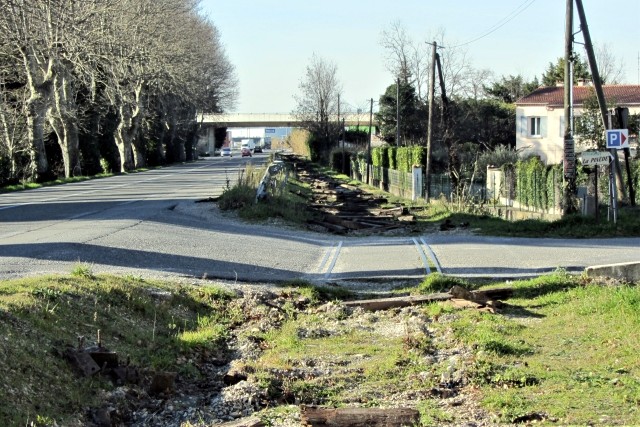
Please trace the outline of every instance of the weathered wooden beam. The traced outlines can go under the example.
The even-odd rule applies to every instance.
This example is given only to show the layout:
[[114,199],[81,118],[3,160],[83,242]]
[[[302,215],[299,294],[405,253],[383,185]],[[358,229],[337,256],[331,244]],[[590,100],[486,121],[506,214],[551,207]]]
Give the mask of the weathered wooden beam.
[[221,424],[219,424],[219,427],[265,427],[265,425],[258,417],[251,416],[251,417],[239,419],[237,420]]
[[499,308],[500,304],[499,299],[508,299],[513,293],[513,288],[500,288],[483,290],[469,291],[462,287],[458,286],[454,286],[450,293],[435,293],[427,295],[417,295],[364,300],[348,301],[344,303],[348,307],[360,307],[368,311],[384,310],[394,308],[399,308],[427,303],[437,301],[444,301],[453,299],[471,301],[473,304],[466,304],[459,302],[454,305],[460,308],[476,308],[487,306],[493,309]]
[[448,293],[433,293],[435,294],[424,295],[408,296],[376,299],[349,301],[345,302],[344,304],[349,307],[360,307],[368,311],[384,310],[394,308],[398,308],[438,301],[445,301],[451,299],[452,295]]
[[303,426],[312,427],[407,427],[417,425],[419,418],[419,413],[416,409],[406,408],[392,408],[388,409],[370,408],[323,408],[312,406],[301,406],[301,421]]

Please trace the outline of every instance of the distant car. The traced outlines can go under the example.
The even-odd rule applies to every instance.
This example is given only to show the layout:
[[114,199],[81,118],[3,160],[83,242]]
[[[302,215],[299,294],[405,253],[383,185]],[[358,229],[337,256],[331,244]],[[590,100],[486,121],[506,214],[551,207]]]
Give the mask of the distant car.
[[243,157],[247,156],[252,157],[252,155],[251,150],[247,147],[242,147],[241,152],[241,156]]
[[224,157],[232,157],[231,147],[223,147],[221,150],[221,156]]
[[262,147],[257,145],[256,145],[254,149],[254,153],[262,153],[263,151]]

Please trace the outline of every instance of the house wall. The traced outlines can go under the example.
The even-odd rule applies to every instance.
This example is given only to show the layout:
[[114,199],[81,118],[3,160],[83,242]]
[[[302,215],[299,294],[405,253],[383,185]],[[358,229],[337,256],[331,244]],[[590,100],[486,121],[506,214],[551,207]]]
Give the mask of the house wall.
[[[561,163],[563,159],[564,133],[564,112],[563,108],[554,108],[543,106],[516,106],[516,149],[521,157],[531,154],[539,156],[544,163],[549,165]],[[541,117],[541,136],[532,136],[530,133],[530,117]],[[629,115],[640,114],[640,107],[629,107]],[[632,147],[637,146],[637,139],[635,135],[631,135],[631,142]],[[574,110],[574,116],[579,117],[583,108],[577,107]],[[576,141],[576,154],[586,147],[580,146],[578,141]]]
[[[544,106],[530,106],[524,107],[518,106],[516,109],[516,149],[521,156],[532,154],[538,155],[545,164],[556,164],[561,162],[563,158],[564,133],[564,128],[562,124],[564,121],[564,113],[563,109],[548,109]],[[530,117],[541,117],[540,136],[534,136],[531,135]]]

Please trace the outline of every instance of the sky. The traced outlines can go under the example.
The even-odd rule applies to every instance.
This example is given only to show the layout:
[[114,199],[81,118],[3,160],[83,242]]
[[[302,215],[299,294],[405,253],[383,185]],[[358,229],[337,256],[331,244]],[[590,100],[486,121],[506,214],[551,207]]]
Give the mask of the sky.
[[[385,52],[380,43],[382,31],[389,29],[394,22],[400,22],[409,37],[418,42],[432,42],[436,34],[445,32],[445,45],[454,46],[464,44],[471,65],[476,69],[490,69],[496,77],[521,74],[527,80],[542,76],[549,63],[564,55],[564,31],[566,2],[561,0],[309,0],[202,0],[202,10],[218,29],[229,60],[235,67],[239,83],[239,97],[234,112],[247,113],[291,113],[295,108],[299,85],[314,54],[337,66],[337,74],[343,89],[342,101],[353,110],[360,108],[367,111],[371,97],[376,102],[395,78],[386,67]],[[640,0],[582,0],[593,44],[606,45],[624,66],[624,83],[640,85]],[[580,29],[576,10],[574,32]],[[584,47],[578,43],[575,50],[584,54]],[[583,34],[576,34],[576,41],[583,42]]]

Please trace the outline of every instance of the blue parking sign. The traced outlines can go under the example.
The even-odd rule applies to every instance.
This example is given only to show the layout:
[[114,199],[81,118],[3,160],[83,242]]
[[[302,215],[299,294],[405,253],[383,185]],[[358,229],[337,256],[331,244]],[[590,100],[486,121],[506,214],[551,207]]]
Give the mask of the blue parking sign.
[[609,148],[618,149],[629,148],[628,129],[615,129],[613,130],[606,130],[606,147]]

